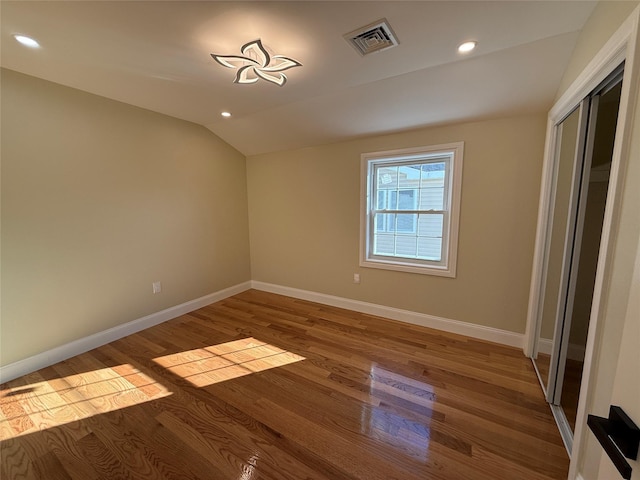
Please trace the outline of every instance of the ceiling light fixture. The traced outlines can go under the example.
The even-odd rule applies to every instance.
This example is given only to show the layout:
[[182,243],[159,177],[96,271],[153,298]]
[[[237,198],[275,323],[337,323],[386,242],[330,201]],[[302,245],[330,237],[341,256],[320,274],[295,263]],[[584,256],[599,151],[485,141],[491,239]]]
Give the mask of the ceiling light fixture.
[[229,112],[225,111],[223,112],[221,112],[221,116],[227,118],[232,116],[233,115]]
[[467,41],[469,42],[462,43],[458,48],[458,52],[463,53],[468,53],[475,49],[477,42],[473,41]]
[[238,69],[234,83],[245,84],[250,84],[255,83],[260,79],[282,86],[286,83],[287,79],[286,75],[281,72],[297,66],[303,66],[300,62],[282,55],[275,55],[271,56],[264,47],[260,39],[258,39],[247,43],[241,47],[242,56],[211,54],[212,58],[221,65],[228,68]]
[[14,35],[15,40],[24,45],[31,48],[36,48],[40,47],[39,43],[34,39],[30,37],[16,34],[17,35]]

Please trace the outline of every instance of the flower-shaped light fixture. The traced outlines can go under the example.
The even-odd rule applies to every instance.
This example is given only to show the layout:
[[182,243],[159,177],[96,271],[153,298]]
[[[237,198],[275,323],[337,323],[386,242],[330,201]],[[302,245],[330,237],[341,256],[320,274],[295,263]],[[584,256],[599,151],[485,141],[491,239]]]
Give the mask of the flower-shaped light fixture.
[[275,55],[271,56],[264,47],[260,39],[257,39],[242,46],[241,50],[242,56],[210,54],[214,60],[223,66],[229,68],[238,69],[234,83],[245,84],[256,83],[260,78],[283,87],[287,80],[286,74],[280,72],[302,65],[300,62],[282,55]]

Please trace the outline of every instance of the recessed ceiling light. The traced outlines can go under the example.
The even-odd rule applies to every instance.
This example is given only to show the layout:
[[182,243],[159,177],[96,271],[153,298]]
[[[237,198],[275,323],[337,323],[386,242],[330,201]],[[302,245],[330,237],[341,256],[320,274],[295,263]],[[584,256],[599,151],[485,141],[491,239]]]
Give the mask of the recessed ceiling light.
[[472,51],[476,47],[477,43],[477,42],[473,41],[469,41],[469,42],[462,43],[458,48],[458,52],[463,53],[467,53]]
[[14,38],[20,43],[28,47],[35,48],[41,47],[37,41],[30,37],[22,35],[14,35]]
[[225,111],[226,112],[221,112],[221,116],[225,117],[227,118],[232,116],[233,115],[229,112]]

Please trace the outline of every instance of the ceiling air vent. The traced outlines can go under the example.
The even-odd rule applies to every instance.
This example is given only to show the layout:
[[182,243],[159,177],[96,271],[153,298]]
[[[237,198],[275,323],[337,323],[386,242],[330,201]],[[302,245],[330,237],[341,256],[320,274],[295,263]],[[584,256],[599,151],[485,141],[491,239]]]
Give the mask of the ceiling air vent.
[[394,33],[386,19],[382,19],[368,25],[353,31],[343,36],[362,56],[381,51],[398,45],[399,43]]

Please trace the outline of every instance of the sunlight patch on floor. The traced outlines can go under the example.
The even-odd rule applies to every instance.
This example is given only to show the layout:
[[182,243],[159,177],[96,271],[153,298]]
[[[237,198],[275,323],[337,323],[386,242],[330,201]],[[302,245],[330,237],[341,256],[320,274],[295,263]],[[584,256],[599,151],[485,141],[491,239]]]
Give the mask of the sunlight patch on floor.
[[115,367],[100,369],[48,380],[35,373],[26,377],[37,381],[24,385],[0,390],[0,441],[58,426],[97,415],[132,406],[171,395],[168,389],[131,365],[124,364]]
[[250,337],[244,339],[159,357],[154,359],[156,363],[188,381],[196,387],[202,387],[294,363],[306,358]]

